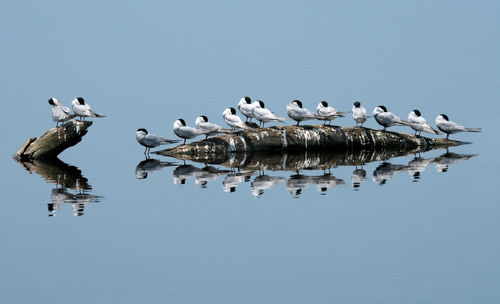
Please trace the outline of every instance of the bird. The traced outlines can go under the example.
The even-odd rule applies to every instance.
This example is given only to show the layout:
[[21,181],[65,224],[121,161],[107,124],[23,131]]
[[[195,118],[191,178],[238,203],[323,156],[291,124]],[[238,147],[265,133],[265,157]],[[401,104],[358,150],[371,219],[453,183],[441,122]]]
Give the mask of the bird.
[[286,118],[280,117],[277,116],[268,109],[265,106],[264,102],[260,100],[256,100],[253,104],[254,104],[253,115],[262,125],[263,128],[266,122],[277,121],[282,122],[286,120]]
[[148,176],[148,174],[154,171],[160,170],[168,166],[174,166],[175,164],[171,162],[160,161],[160,160],[148,158],[139,163],[136,168],[136,178],[139,179],[146,179]]
[[147,156],[149,154],[150,148],[152,148],[156,147],[160,145],[176,143],[180,141],[178,140],[173,140],[167,139],[161,136],[158,136],[153,134],[149,134],[147,130],[143,128],[139,128],[136,132],[136,139],[138,143],[145,147],[146,147],[144,154]]
[[230,108],[226,108],[223,112],[223,118],[228,125],[230,126],[232,131],[233,131],[237,128],[247,129],[248,128],[242,121],[240,117],[236,115],[236,110],[232,107],[228,107]]
[[363,123],[368,119],[366,118],[370,118],[372,116],[367,116],[366,111],[366,109],[362,106],[361,105],[359,101],[357,101],[353,103],[352,114],[352,116],[356,123],[356,127],[360,122],[362,128]]
[[359,188],[361,183],[366,180],[366,174],[367,174],[365,170],[361,168],[357,168],[357,165],[355,169],[352,173],[351,178],[351,180],[352,184],[355,190],[360,190],[357,188]]
[[312,112],[309,110],[305,108],[303,108],[302,103],[300,100],[292,100],[286,107],[288,116],[292,119],[296,121],[297,121],[297,127],[301,121],[307,120],[316,119],[316,115]]
[[250,122],[254,116],[253,115],[253,110],[255,106],[255,104],[252,104],[251,98],[247,96],[241,98],[238,104],[238,108],[242,114],[246,117],[246,123],[250,118]]
[[74,112],[76,116],[80,117],[82,122],[86,117],[97,117],[101,118],[102,117],[107,117],[104,115],[100,115],[92,111],[90,105],[86,104],[83,98],[81,97],[76,97],[72,102],[72,107]]
[[319,114],[315,117],[319,120],[323,120],[325,125],[328,120],[330,126],[332,120],[339,117],[344,117],[345,112],[339,112],[334,108],[330,106],[329,106],[327,101],[322,101],[318,104],[317,109],[317,113]]
[[192,139],[204,133],[200,130],[186,125],[184,119],[180,118],[174,122],[173,127],[173,132],[179,137],[184,139],[183,145],[185,144],[187,139]]
[[338,185],[342,185],[346,182],[343,181],[345,180],[339,179],[329,173],[325,173],[322,175],[318,176],[314,176],[312,177],[315,182],[317,189],[322,195],[326,194],[327,189]]
[[383,130],[385,131],[387,127],[398,125],[406,125],[410,124],[408,122],[403,120],[391,112],[388,112],[386,107],[382,105],[375,107],[373,111],[373,115],[375,119],[378,123],[384,127]]
[[480,128],[467,128],[457,123],[450,121],[447,115],[445,114],[440,114],[435,118],[435,123],[438,128],[438,129],[447,134],[445,139],[448,139],[450,134],[453,134],[464,131],[467,132],[480,132],[483,130]]
[[196,119],[195,124],[196,128],[200,130],[202,133],[206,135],[205,140],[209,136],[217,134],[225,131],[222,127],[214,123],[208,121],[208,120],[207,116],[203,115],[201,115]]
[[427,132],[433,134],[439,135],[442,134],[430,126],[421,114],[420,110],[414,109],[416,110],[411,111],[408,116],[408,121],[410,126],[414,131],[415,129],[415,134],[416,136],[418,131],[420,136],[422,131]]
[[382,185],[386,183],[388,179],[392,178],[399,172],[403,170],[407,169],[407,166],[396,164],[392,164],[388,162],[385,161],[377,167],[373,173],[372,177],[373,181],[380,185]]
[[256,197],[258,197],[262,195],[266,189],[273,187],[273,186],[281,183],[285,183],[287,180],[283,177],[266,175],[262,174],[254,178],[250,185],[252,194]]
[[55,98],[50,98],[48,101],[49,104],[52,105],[52,120],[56,123],[56,127],[58,127],[60,122],[65,122],[75,116],[71,114],[71,113],[69,108],[64,106]]

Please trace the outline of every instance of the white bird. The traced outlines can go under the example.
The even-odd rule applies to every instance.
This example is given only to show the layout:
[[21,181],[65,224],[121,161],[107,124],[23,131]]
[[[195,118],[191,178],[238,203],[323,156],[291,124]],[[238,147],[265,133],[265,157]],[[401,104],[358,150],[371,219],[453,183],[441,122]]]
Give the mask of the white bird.
[[187,139],[192,139],[204,133],[200,130],[186,125],[184,119],[180,118],[174,122],[173,127],[173,132],[179,137],[184,139],[183,145],[184,144],[185,144]]
[[201,169],[191,165],[181,165],[176,168],[173,172],[173,180],[174,184],[185,184],[187,179],[191,177],[193,177],[201,171]]
[[101,115],[100,115],[92,111],[90,105],[86,104],[83,98],[82,97],[78,97],[72,100],[72,108],[76,116],[80,117],[82,121],[83,120],[87,117],[105,117],[107,116]]
[[277,184],[286,182],[286,179],[282,177],[277,176],[263,175],[259,175],[252,181],[250,186],[252,194],[256,197],[258,197],[263,194],[265,190],[272,187]]
[[137,142],[146,148],[144,153],[145,155],[149,154],[150,148],[153,148],[161,145],[175,143],[180,141],[178,140],[173,140],[167,139],[161,136],[159,136],[152,134],[148,134],[147,130],[143,128],[141,128],[136,131],[136,138]]
[[265,106],[264,102],[260,100],[258,100],[253,103],[254,104],[253,115],[262,125],[263,128],[266,122],[277,121],[282,122],[286,120],[286,118],[280,117],[277,116],[268,109]]
[[353,103],[352,114],[352,116],[356,123],[356,127],[360,122],[362,128],[363,123],[368,119],[366,118],[370,118],[372,116],[367,116],[366,112],[367,113],[365,108],[361,106],[360,102],[358,101],[357,101]]
[[327,101],[322,101],[318,104],[317,109],[317,113],[319,114],[315,117],[319,120],[323,120],[325,125],[327,121],[329,121],[329,125],[331,124],[331,120],[332,120],[339,117],[344,117],[345,112],[339,112],[334,108],[330,106],[329,106]]
[[342,185],[345,184],[344,180],[340,179],[337,178],[329,173],[326,173],[320,176],[314,176],[313,179],[316,183],[317,189],[321,194],[326,194],[327,189],[338,185]]
[[206,135],[205,139],[209,137],[207,136],[215,135],[222,132],[227,132],[222,127],[214,123],[208,121],[208,120],[207,116],[203,115],[201,115],[196,119],[195,124],[196,128],[200,130],[202,133]]
[[302,189],[303,189],[310,185],[314,183],[314,177],[303,175],[298,173],[298,174],[291,175],[289,179],[287,179],[286,186],[287,190],[289,191],[291,195],[293,195],[297,197],[302,193]]
[[163,162],[159,160],[155,159],[147,158],[147,159],[142,161],[137,165],[136,170],[136,178],[139,179],[143,179],[147,178],[149,173],[163,169],[163,168],[168,166],[172,166],[176,165],[170,162]]
[[286,107],[288,116],[292,119],[296,121],[297,121],[297,126],[299,126],[299,122],[307,120],[316,119],[316,115],[311,111],[305,108],[303,108],[302,103],[300,100],[292,100]]
[[361,183],[366,180],[366,172],[364,169],[356,167],[351,176],[351,180],[352,184],[356,191],[359,188]]
[[436,171],[443,173],[448,171],[450,165],[454,165],[459,163],[465,160],[467,160],[478,155],[479,154],[458,154],[451,152],[446,152],[446,153],[434,159]]
[[441,114],[436,117],[435,121],[436,127],[437,125],[438,129],[447,134],[446,139],[448,139],[450,134],[453,134],[464,131],[467,132],[481,132],[481,128],[467,128],[457,123],[450,121],[447,115],[443,114]]
[[408,162],[408,170],[409,176],[410,176],[414,179],[412,180],[416,182],[420,179],[421,175],[426,168],[430,163],[434,162],[436,158],[433,158],[435,157],[425,159],[421,157],[415,157],[415,158]]
[[64,122],[74,117],[70,112],[69,108],[62,105],[59,102],[56,98],[50,98],[48,101],[49,104],[52,105],[52,120],[56,122],[56,126],[57,128],[60,122]]
[[385,184],[388,179],[392,178],[399,172],[403,170],[407,169],[407,166],[395,164],[393,164],[384,161],[383,163],[379,165],[373,173],[372,177],[373,181],[380,185],[381,185]]
[[250,122],[253,117],[253,110],[255,106],[251,101],[251,98],[247,96],[246,96],[242,98],[241,98],[238,104],[238,108],[242,114],[246,117],[246,123],[250,118]]
[[236,190],[237,185],[242,182],[248,182],[255,171],[243,171],[239,172],[234,172],[227,174],[223,181],[222,182],[222,187],[225,193],[226,192],[235,192]]
[[408,121],[410,126],[414,131],[415,129],[415,134],[416,136],[418,131],[420,136],[422,131],[427,132],[433,134],[439,135],[442,134],[430,126],[421,114],[420,110],[415,109],[408,114]]
[[236,115],[236,110],[232,107],[228,107],[230,108],[226,108],[223,112],[223,118],[228,125],[230,126],[232,131],[233,131],[237,128],[247,129],[248,128],[242,121],[239,116]]
[[373,115],[375,119],[378,123],[384,127],[383,130],[385,131],[387,127],[398,125],[406,125],[410,124],[408,122],[403,120],[394,114],[390,112],[388,112],[385,106],[381,105],[374,108],[373,113]]

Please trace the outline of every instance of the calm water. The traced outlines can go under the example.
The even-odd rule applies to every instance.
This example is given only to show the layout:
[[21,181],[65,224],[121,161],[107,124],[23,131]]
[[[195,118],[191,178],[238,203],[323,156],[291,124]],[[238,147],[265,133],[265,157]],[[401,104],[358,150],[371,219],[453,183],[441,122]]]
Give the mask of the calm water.
[[[191,2],[187,3],[96,1],[83,3],[22,1],[4,4],[0,13],[3,98],[0,124],[4,137],[1,147],[3,204],[0,219],[3,246],[0,255],[0,303],[214,303],[499,303],[497,287],[500,277],[498,174],[500,167],[497,123],[500,76],[500,26],[497,15],[500,5],[496,2],[425,1],[399,2],[277,3]],[[200,113],[222,125],[221,111],[245,95],[262,99],[276,114],[285,115],[285,104],[296,97],[311,109],[324,98],[341,110],[350,110],[353,100],[359,100],[370,110],[382,103],[401,117],[417,107],[430,122],[441,112],[470,127],[483,127],[483,133],[458,134],[451,137],[473,143],[455,148],[407,155],[356,165],[324,167],[319,155],[279,155],[284,170],[249,168],[237,170],[221,165],[185,162],[155,155],[147,162],[134,136],[139,127],[173,138],[172,122],[181,116],[191,125]],[[81,143],[61,154],[59,161],[19,164],[10,157],[29,137],[38,136],[53,125],[47,98],[54,96],[68,106],[74,96],[84,96],[95,111],[109,116],[95,122]],[[353,126],[353,120],[346,118],[335,123]],[[372,119],[366,126],[378,128]]]

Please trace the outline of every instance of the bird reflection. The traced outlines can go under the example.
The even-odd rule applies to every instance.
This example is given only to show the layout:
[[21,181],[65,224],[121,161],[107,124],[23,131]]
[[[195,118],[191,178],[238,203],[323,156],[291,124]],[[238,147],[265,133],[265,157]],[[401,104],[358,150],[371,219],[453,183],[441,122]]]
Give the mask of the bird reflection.
[[252,171],[247,171],[235,172],[227,174],[222,183],[222,187],[225,192],[235,192],[236,190],[237,185],[242,182],[246,182],[250,181],[251,177],[254,173],[256,171],[250,170]]
[[328,188],[332,188],[338,185],[342,185],[345,184],[344,180],[336,178],[335,176],[331,175],[331,173],[325,173],[325,174],[318,176],[313,177],[314,181],[315,182],[317,186],[317,190],[323,195],[325,195]]
[[286,187],[290,194],[296,197],[297,197],[301,194],[303,189],[310,185],[315,183],[314,177],[304,175],[297,173],[298,174],[291,175],[289,179],[288,179],[286,183]]
[[50,216],[55,216],[64,204],[70,204],[75,216],[82,216],[88,203],[98,203],[102,198],[102,196],[98,196],[88,193],[92,188],[88,182],[87,178],[83,177],[81,170],[74,166],[68,165],[57,158],[49,160],[35,160],[19,162],[28,172],[35,172],[48,182],[57,185],[51,191],[51,197],[47,207]]
[[425,159],[425,158],[415,156],[415,158],[410,161],[407,168],[409,174],[412,178],[414,182],[418,182],[420,180],[422,172],[425,171],[426,167],[436,159],[434,157]]
[[137,180],[138,179],[146,179],[150,173],[154,171],[158,171],[168,166],[173,166],[177,165],[171,162],[163,162],[159,160],[151,158],[147,158],[139,163],[136,168],[135,171]]
[[442,173],[447,172],[450,165],[453,165],[469,159],[473,157],[479,155],[477,154],[459,154],[447,151],[446,153],[438,157],[434,160],[437,171]]
[[229,170],[221,170],[216,168],[212,166],[206,166],[200,169],[192,165],[182,165],[177,167],[173,172],[174,184],[185,184],[187,179],[191,177],[195,178],[195,183],[199,185],[203,188],[205,188],[209,182],[213,181],[232,171]]
[[388,180],[392,178],[399,172],[403,170],[407,169],[407,166],[395,164],[392,164],[388,162],[384,162],[378,166],[373,173],[373,177],[372,178],[374,182],[380,185],[384,185],[387,181]]
[[365,181],[367,172],[364,169],[356,167],[351,176],[351,181],[353,186],[355,190],[359,190],[361,183]]
[[250,188],[251,186],[251,193],[256,197],[258,197],[262,195],[266,189],[270,188],[278,184],[286,182],[286,181],[285,177],[265,175],[263,174],[256,177],[255,178],[251,183]]

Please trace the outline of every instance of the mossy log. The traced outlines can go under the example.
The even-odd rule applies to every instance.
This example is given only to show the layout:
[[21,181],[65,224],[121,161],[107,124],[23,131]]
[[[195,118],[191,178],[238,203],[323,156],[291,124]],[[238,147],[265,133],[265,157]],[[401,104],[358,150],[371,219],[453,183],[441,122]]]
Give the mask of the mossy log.
[[[184,160],[204,161],[208,163],[223,163],[229,160],[231,154],[275,154],[286,153],[299,154],[305,151],[327,151],[340,157],[336,162],[342,158],[342,152],[348,152],[355,155],[372,155],[371,152],[376,151],[378,156],[382,150],[384,155],[393,156],[421,152],[438,148],[444,148],[464,144],[464,142],[449,140],[442,138],[431,138],[403,133],[370,129],[361,127],[345,127],[322,125],[308,125],[304,126],[285,126],[238,131],[234,133],[222,135],[156,152],[158,154]],[[365,157],[360,157],[359,163],[366,161]],[[353,164],[358,162],[353,159]]]
[[92,121],[81,121],[71,120],[58,127],[51,128],[38,138],[31,138],[12,156],[18,160],[43,159],[49,159],[57,157],[61,152],[70,147],[75,145],[82,140],[82,137],[88,132],[87,129],[92,125]]

